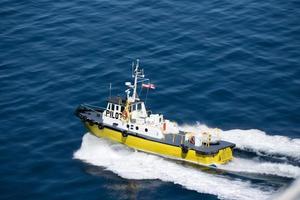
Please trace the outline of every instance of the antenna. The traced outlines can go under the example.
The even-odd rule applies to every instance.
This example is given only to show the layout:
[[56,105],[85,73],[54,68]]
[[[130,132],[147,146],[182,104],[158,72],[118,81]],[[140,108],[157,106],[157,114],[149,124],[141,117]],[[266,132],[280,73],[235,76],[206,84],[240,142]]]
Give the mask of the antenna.
[[132,61],[132,76],[134,79],[134,61]]
[[111,99],[111,94],[112,84],[110,82],[109,91],[109,96]]
[[138,69],[139,67],[139,59],[136,60],[137,64],[136,63],[137,67]]

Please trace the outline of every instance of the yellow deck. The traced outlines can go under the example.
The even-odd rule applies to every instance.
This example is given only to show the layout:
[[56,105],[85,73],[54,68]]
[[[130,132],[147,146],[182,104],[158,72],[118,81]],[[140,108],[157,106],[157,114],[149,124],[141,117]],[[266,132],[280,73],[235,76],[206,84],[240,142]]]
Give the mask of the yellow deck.
[[211,155],[202,155],[195,152],[195,150],[190,149],[187,153],[183,153],[181,147],[174,146],[157,142],[130,135],[123,137],[121,132],[107,128],[99,129],[97,125],[92,125],[85,123],[86,126],[90,131],[92,133],[98,137],[108,138],[109,139],[123,144],[129,147],[142,151],[160,155],[163,156],[186,161],[203,165],[220,164],[224,164],[233,159],[232,150],[230,147],[220,150],[217,154]]

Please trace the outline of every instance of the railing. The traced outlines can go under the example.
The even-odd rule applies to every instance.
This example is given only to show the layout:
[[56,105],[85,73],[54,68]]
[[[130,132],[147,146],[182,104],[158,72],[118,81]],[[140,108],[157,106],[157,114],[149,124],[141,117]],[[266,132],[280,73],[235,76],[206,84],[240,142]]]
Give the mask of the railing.
[[84,107],[90,109],[88,110],[94,111],[100,113],[98,112],[103,113],[98,110],[105,111],[106,109],[107,108],[92,105],[86,104],[81,104],[80,107]]
[[[176,133],[166,133],[168,134],[164,134],[164,136],[163,141],[164,141],[168,143],[173,143],[173,144],[177,143],[182,144],[186,144],[185,137],[185,135]],[[179,140],[178,140],[177,138],[179,138]],[[177,140],[179,141],[177,142],[176,142]]]
[[163,141],[167,142],[178,143],[190,146],[199,147],[197,146],[196,145],[196,137],[201,137],[201,142],[200,146],[210,147],[214,143],[211,143],[211,135],[209,134],[206,136],[196,136],[191,132],[184,132],[184,134],[176,133],[169,133],[164,134],[165,138],[164,136]]

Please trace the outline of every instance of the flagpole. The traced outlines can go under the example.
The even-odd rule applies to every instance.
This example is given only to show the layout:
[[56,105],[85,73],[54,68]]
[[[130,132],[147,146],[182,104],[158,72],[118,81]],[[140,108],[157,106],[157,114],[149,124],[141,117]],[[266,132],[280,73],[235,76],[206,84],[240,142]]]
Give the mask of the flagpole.
[[148,95],[149,89],[148,87],[147,90],[145,101],[144,104],[146,105]]

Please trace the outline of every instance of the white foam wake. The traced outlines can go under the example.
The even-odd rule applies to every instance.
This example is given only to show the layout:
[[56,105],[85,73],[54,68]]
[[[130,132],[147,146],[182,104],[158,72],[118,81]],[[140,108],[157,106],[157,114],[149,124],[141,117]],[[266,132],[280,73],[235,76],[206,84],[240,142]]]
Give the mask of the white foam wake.
[[114,144],[106,140],[97,138],[88,133],[84,135],[80,149],[74,153],[74,158],[83,160],[94,165],[101,166],[115,173],[124,178],[131,179],[159,179],[163,181],[171,182],[182,185],[183,187],[203,193],[215,195],[222,199],[237,199],[241,200],[256,199],[268,199],[271,195],[272,191],[264,191],[248,182],[237,179],[231,179],[218,175],[214,175],[203,172],[194,168],[185,166],[171,162],[160,157],[131,150],[120,144]]
[[277,163],[265,162],[261,162],[247,159],[239,158],[234,158],[234,160],[227,164],[218,166],[218,168],[234,172],[242,172],[258,174],[271,175],[282,176],[280,177],[296,178],[300,176],[300,168],[292,165],[286,164]]
[[[300,160],[300,139],[292,139],[284,136],[272,135],[268,135],[264,132],[259,130],[253,129],[248,130],[232,129],[234,130],[221,131],[221,139],[235,143],[237,148],[244,150],[247,150],[259,153],[264,153],[270,155],[279,155],[291,157],[297,160]],[[207,129],[207,126],[198,123],[195,125],[185,125],[180,128],[184,128],[183,129],[188,131],[199,132],[199,130]]]

